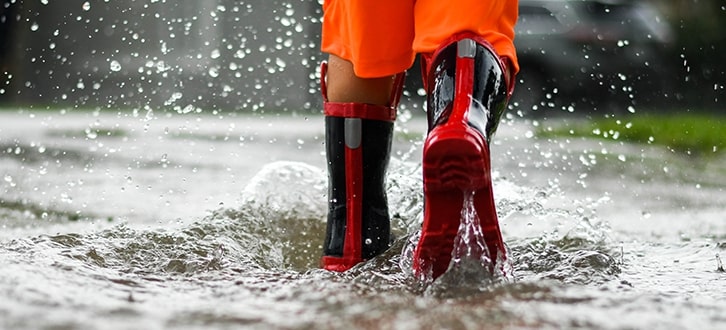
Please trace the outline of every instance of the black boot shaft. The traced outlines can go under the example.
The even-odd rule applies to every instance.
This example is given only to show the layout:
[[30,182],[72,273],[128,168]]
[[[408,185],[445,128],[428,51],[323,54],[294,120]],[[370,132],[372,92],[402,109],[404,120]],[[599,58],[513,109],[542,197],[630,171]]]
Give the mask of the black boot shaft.
[[[324,255],[342,257],[344,249],[348,206],[347,202],[349,198],[361,199],[361,227],[362,259],[369,259],[385,251],[390,246],[390,220],[385,189],[385,176],[390,153],[393,130],[393,122],[354,118],[326,116],[326,153],[328,157],[329,189],[329,202],[328,225],[323,250]],[[362,189],[362,196],[349,196],[352,192],[346,191],[346,183],[354,175],[361,179]],[[347,164],[346,149],[360,149],[361,164]],[[361,171],[356,174],[348,171]]]
[[471,107],[467,118],[470,125],[478,130],[489,142],[496,130],[500,120],[506,109],[508,98],[504,71],[496,55],[488,48],[470,39],[463,39],[449,45],[440,51],[433,60],[430,67],[427,84],[430,88],[427,101],[427,111],[429,126],[429,130],[438,125],[447,121],[450,115],[454,97],[456,80],[455,76],[457,57],[462,56],[474,58],[474,82]]
[[480,44],[476,44],[475,69],[475,78],[472,98],[474,99],[473,106],[475,108],[481,107],[481,111],[471,111],[469,116],[473,117],[477,113],[486,115],[486,126],[483,126],[485,121],[481,119],[475,120],[470,119],[470,124],[474,126],[478,125],[480,131],[484,128],[485,136],[489,143],[496,131],[503,115],[505,113],[508,101],[508,90],[504,71],[498,58],[488,49]]

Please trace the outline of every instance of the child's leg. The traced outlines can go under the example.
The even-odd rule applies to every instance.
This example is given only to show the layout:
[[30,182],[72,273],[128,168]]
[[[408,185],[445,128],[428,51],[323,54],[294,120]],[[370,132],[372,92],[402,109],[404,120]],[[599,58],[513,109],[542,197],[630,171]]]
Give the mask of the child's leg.
[[[403,84],[403,74],[384,78],[358,78],[349,70],[350,65],[331,56],[332,62],[341,65],[336,73],[327,72],[327,64],[323,64],[322,73],[336,88],[331,89],[324,79],[322,83],[326,131],[326,154],[328,162],[329,183],[328,222],[321,263],[326,270],[345,271],[360,262],[374,257],[387,249],[391,243],[390,222],[385,187],[385,174],[389,159],[397,103]],[[330,100],[326,95],[335,95],[336,101]],[[363,89],[365,93],[356,93]],[[387,96],[388,101],[382,101]]]
[[414,269],[418,276],[436,278],[446,271],[452,258],[452,250],[462,217],[462,210],[466,194],[471,194],[479,222],[476,231],[481,232],[486,250],[480,252],[495,265],[507,257],[499,226],[492,192],[489,143],[505,110],[512,85],[512,75],[517,69],[513,43],[513,28],[517,13],[517,1],[475,1],[465,0],[446,2],[434,0],[419,0],[416,5],[416,37],[413,49],[424,53],[424,79],[428,97],[427,104],[429,132],[423,148],[424,197],[424,220],[421,237],[414,253]]
[[[389,78],[408,68],[413,63],[414,51],[430,54],[441,48],[440,56],[431,56],[424,77],[428,81],[430,132],[424,151],[424,179],[426,200],[423,236],[417,248],[414,264],[418,273],[433,262],[434,277],[445,271],[452,248],[450,226],[457,226],[463,197],[450,198],[452,192],[461,196],[462,190],[473,190],[476,195],[474,203],[481,219],[492,259],[505,257],[491,193],[488,144],[506,104],[508,87],[499,88],[483,87],[486,79],[481,73],[490,73],[499,86],[511,86],[511,75],[518,69],[512,40],[517,13],[517,2],[469,0],[451,1],[429,0],[406,1],[370,0],[325,0],[322,50],[333,55],[329,74],[323,73],[323,92],[325,97],[326,142],[330,179],[328,225],[322,263],[326,269],[342,271],[385,250],[389,228],[388,212],[383,181],[389,150],[396,105],[400,96],[400,79]],[[461,44],[466,51],[460,54],[442,49],[459,48],[460,40],[451,37],[465,31],[474,34]],[[462,104],[481,105],[481,111],[467,111]],[[460,59],[467,64],[469,72],[458,64]],[[452,85],[460,80],[469,82],[466,89],[464,84]],[[446,169],[453,162],[458,168],[453,171]],[[461,105],[454,110],[448,106],[455,103]],[[450,82],[452,88],[439,88]],[[331,86],[326,90],[326,78]]]
[[353,102],[380,105],[385,105],[390,101],[395,75],[378,78],[361,78],[355,75],[352,63],[335,55],[329,55],[328,66],[326,81],[327,87],[327,98],[329,102],[340,102],[349,103]]
[[390,244],[390,221],[385,190],[385,172],[388,163],[397,104],[401,93],[404,71],[412,64],[414,56],[410,46],[413,38],[412,11],[413,1],[363,0],[327,0],[324,4],[324,15],[322,49],[330,55],[328,64],[323,65],[322,84],[326,125],[326,154],[328,161],[329,185],[329,202],[328,223],[323,250],[322,266],[327,270],[344,271],[358,263],[376,256],[386,250]]

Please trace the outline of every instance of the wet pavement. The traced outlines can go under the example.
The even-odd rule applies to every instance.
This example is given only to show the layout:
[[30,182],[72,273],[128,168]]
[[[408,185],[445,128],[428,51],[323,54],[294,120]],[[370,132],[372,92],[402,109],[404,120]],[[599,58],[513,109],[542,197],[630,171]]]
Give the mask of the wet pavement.
[[324,227],[326,185],[322,117],[318,115],[183,114],[159,112],[39,111],[18,108],[0,114],[0,328],[128,329],[205,328],[402,328],[609,328],[719,329],[726,326],[726,276],[722,260],[726,245],[726,164],[724,157],[697,158],[671,152],[663,147],[577,138],[541,139],[534,136],[536,125],[561,125],[562,121],[534,122],[518,118],[504,121],[492,146],[495,196],[514,272],[510,277],[487,282],[478,277],[418,284],[408,269],[411,261],[407,253],[421,220],[420,146],[426,129],[421,116],[399,118],[387,183],[397,241],[387,253],[342,275],[316,269]]

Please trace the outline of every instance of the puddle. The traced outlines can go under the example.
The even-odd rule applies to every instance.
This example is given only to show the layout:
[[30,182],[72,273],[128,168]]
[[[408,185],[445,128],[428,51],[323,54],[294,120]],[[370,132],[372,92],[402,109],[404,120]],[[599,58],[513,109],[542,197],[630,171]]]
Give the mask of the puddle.
[[[724,161],[696,164],[650,147],[592,141],[549,141],[526,137],[530,127],[525,122],[504,122],[493,146],[494,194],[512,269],[508,281],[484,281],[473,272],[461,272],[444,286],[422,287],[407,268],[407,249],[423,219],[418,140],[397,144],[386,181],[396,242],[388,252],[341,275],[317,269],[325,223],[326,179],[322,140],[322,118],[276,118],[181,116],[151,120],[113,114],[70,114],[53,118],[29,117],[24,111],[0,113],[0,192],[0,263],[0,328],[184,328],[327,328],[334,324],[351,328],[642,328],[720,328],[726,325],[726,275],[723,270],[726,225]],[[426,124],[416,118],[404,124],[407,136],[422,136]],[[94,139],[84,129],[101,122]],[[695,169],[708,169],[703,177]]]

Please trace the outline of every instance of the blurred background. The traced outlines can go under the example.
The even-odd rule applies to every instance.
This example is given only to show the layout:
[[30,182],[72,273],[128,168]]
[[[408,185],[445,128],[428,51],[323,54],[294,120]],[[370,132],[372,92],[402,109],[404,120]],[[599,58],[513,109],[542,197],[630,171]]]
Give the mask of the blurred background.
[[[127,109],[137,111],[161,108],[181,113],[215,111],[263,112],[267,111],[318,112],[320,107],[318,87],[320,61],[324,58],[319,51],[321,1],[240,0],[3,0],[0,15],[0,107],[108,109]],[[726,3],[722,0],[597,0],[593,1],[521,0],[516,42],[522,68],[512,106],[520,116],[543,116],[572,113],[589,115],[639,111],[690,111],[723,112],[726,75]],[[423,101],[418,67],[417,63],[409,73],[406,91],[408,102],[418,109]]]

